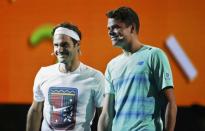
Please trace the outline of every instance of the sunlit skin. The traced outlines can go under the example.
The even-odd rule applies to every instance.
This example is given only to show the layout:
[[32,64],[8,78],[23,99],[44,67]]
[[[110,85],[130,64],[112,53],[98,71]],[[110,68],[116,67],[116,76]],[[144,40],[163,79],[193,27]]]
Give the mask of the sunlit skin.
[[142,45],[138,39],[138,37],[137,37],[134,25],[129,25],[128,27],[125,23],[118,20],[112,18],[108,18],[108,23],[107,27],[108,29],[108,35],[109,35],[112,42],[112,45],[116,47],[122,48],[124,51],[129,52],[134,52],[139,49]]
[[75,70],[78,67],[79,63],[80,63],[78,53],[79,55],[79,47],[80,49],[79,43],[74,44],[70,36],[69,36],[62,34],[56,34],[58,35],[54,35],[53,39],[54,53],[57,58],[57,59],[60,64],[59,70],[62,72],[66,72]]

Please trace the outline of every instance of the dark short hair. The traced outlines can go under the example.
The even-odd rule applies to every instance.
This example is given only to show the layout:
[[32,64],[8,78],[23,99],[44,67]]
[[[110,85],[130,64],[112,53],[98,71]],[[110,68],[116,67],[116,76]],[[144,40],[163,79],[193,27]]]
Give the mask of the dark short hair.
[[[53,36],[55,32],[56,29],[60,27],[62,27],[75,31],[78,35],[80,39],[80,41],[82,36],[81,32],[77,26],[73,24],[66,22],[62,23],[61,23],[54,27],[51,33],[52,35]],[[74,44],[78,42],[79,41],[74,40],[76,39],[71,38]]]
[[140,25],[138,14],[132,9],[128,7],[120,7],[120,8],[113,10],[112,10],[107,13],[106,14],[107,17],[109,18],[113,18],[117,20],[119,20],[124,23],[125,23],[126,26],[129,26],[133,24],[133,22],[136,30],[136,33],[139,33],[139,29]]

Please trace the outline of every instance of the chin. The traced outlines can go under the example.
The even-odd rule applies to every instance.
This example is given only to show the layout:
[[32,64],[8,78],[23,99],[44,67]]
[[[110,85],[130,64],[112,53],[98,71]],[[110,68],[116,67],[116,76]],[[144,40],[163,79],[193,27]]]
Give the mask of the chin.
[[112,46],[118,46],[118,42],[116,41],[112,41]]
[[64,63],[67,62],[63,59],[58,59],[58,62],[60,63]]
[[65,63],[65,61],[57,61],[60,63]]
[[119,47],[120,49],[121,45],[120,42],[112,42],[112,46],[117,47]]

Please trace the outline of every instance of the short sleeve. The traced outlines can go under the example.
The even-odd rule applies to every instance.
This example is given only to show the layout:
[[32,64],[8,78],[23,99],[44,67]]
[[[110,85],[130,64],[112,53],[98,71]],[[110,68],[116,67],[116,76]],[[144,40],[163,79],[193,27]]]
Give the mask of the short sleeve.
[[98,107],[102,107],[103,103],[103,99],[104,89],[105,81],[104,77],[102,73],[99,73],[97,77],[97,86],[94,91],[95,91],[94,96],[95,106]]
[[33,92],[33,99],[38,102],[40,102],[44,101],[44,97],[43,93],[41,89],[42,74],[42,67],[38,72],[36,76],[34,81]]
[[157,88],[160,90],[164,89],[165,87],[172,86],[173,88],[173,80],[171,68],[167,57],[165,53],[162,50],[158,49],[157,49],[153,52],[152,57],[152,61],[151,59],[152,65],[152,67],[154,75],[154,79],[157,85]]
[[109,69],[109,65],[108,65],[106,70],[105,73],[105,94],[114,94],[114,90],[113,85],[111,81],[111,78]]

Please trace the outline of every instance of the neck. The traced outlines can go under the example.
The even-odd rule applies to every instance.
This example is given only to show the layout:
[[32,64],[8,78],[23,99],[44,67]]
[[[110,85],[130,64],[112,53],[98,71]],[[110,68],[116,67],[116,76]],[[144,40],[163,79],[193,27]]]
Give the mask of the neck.
[[59,63],[59,71],[65,73],[72,72],[76,70],[79,66],[80,65],[80,61],[78,60],[74,60],[76,61],[73,61],[69,63]]
[[128,45],[129,45],[128,49],[123,49],[124,52],[128,54],[132,54],[138,51],[143,45],[139,40],[138,38],[134,38]]
[[132,46],[131,53],[137,52],[140,48],[141,50],[141,47],[144,45],[137,39],[136,39],[133,44]]

